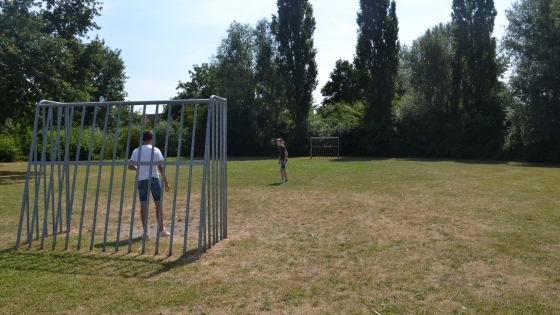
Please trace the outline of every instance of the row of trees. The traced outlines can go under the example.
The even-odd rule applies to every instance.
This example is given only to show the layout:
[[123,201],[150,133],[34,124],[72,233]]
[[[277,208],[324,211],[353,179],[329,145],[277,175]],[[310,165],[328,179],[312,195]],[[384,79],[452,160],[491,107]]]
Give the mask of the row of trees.
[[[255,26],[233,22],[209,63],[194,66],[189,81],[179,83],[177,99],[206,98],[214,94],[228,98],[228,150],[231,155],[269,155],[273,149],[273,139],[280,136],[288,140],[291,155],[307,154],[307,137],[312,136],[341,136],[342,155],[378,155],[460,158],[507,158],[560,163],[560,117],[559,84],[560,0],[519,0],[505,13],[509,21],[500,49],[492,36],[496,14],[493,0],[452,0],[451,22],[431,27],[409,46],[401,46],[398,37],[397,2],[388,0],[360,0],[360,9],[357,13],[358,32],[354,60],[337,60],[328,82],[320,89],[324,97],[320,106],[315,104],[311,94],[317,87],[316,51],[313,39],[315,21],[311,4],[306,0],[277,0],[278,12],[270,19],[259,20]],[[64,101],[96,100],[101,96],[109,100],[124,100],[124,65],[117,50],[110,50],[101,40],[83,41],[87,31],[98,27],[92,20],[102,9],[95,0],[44,0],[42,5],[29,0],[2,2],[0,14],[0,80],[1,110],[8,114],[0,118],[4,132],[27,126],[37,99],[53,99]],[[193,117],[185,117],[185,127],[191,124]],[[173,119],[178,120],[178,113],[170,112]]]
[[522,0],[515,2],[506,14],[509,21],[500,50],[493,35],[496,13],[493,0],[452,0],[451,21],[430,28],[409,46],[400,46],[396,2],[387,0],[361,0],[357,16],[358,32],[354,61],[339,60],[321,91],[324,97],[321,106],[314,106],[310,95],[317,83],[313,31],[315,26],[310,3],[302,0],[277,0],[278,11],[271,21],[261,20],[254,27],[233,22],[228,30],[228,35],[207,64],[196,66],[191,74],[191,81],[179,84],[179,99],[216,94],[227,97],[229,106],[230,138],[233,154],[269,154],[271,139],[278,136],[287,137],[292,153],[307,154],[305,137],[312,136],[340,136],[344,155],[379,155],[495,159],[504,158],[554,162],[560,162],[560,116],[558,80],[559,66],[559,0]]

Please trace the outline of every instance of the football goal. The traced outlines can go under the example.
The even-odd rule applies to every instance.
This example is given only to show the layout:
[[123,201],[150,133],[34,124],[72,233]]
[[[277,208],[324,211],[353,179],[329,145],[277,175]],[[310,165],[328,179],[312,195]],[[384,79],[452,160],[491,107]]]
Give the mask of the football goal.
[[[154,250],[156,256],[161,251],[171,256],[176,248],[181,249],[183,256],[197,256],[227,236],[227,100],[213,95],[208,99],[126,102],[62,103],[44,100],[37,103],[18,228],[16,247],[23,245],[64,250],[88,247],[90,251],[96,248],[102,251],[126,248],[127,252],[138,251]],[[138,185],[139,173],[127,168],[132,164],[138,166],[149,166],[151,171],[162,166],[163,172],[159,178],[166,176],[170,185],[169,191],[162,187],[162,196],[152,198],[148,192],[143,223],[140,218],[141,208]],[[163,161],[154,162],[154,148],[149,161],[140,158],[135,162],[129,162],[133,150],[142,146],[142,136],[145,130],[153,130],[154,147],[161,149]],[[154,216],[156,210],[154,198],[159,199],[159,214]],[[171,234],[160,233],[159,225],[165,226]]]
[[339,141],[339,137],[310,137],[310,159],[317,158],[333,158],[340,159]]

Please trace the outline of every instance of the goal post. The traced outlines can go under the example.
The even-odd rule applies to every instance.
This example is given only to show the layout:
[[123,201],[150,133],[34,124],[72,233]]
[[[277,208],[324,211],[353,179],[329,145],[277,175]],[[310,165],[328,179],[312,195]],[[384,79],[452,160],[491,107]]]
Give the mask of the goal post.
[[320,158],[333,158],[340,159],[339,141],[339,137],[310,137],[310,159],[313,159],[313,157]]
[[[175,247],[180,247],[184,257],[189,253],[199,256],[214,244],[227,237],[227,100],[216,95],[206,99],[127,102],[92,102],[66,103],[43,101],[37,103],[18,228],[16,247],[25,242],[30,249],[34,241],[40,242],[40,249],[50,246],[66,250],[70,247],[80,250],[83,243],[88,243],[90,252],[96,246],[103,251],[112,246],[117,253],[121,245],[131,252],[133,243],[142,241],[141,252],[145,253],[147,240],[140,219],[140,203],[138,199],[138,172],[127,171],[132,150],[142,145],[142,133],[153,125],[154,146],[161,150],[164,160],[159,162],[138,160],[132,164],[139,166],[161,167],[172,187],[167,193],[163,186],[159,206],[160,212],[156,221],[154,202],[148,192],[145,221],[150,238],[150,247],[154,246],[154,254],[158,255],[160,244],[171,257]],[[158,227],[161,223],[172,233],[168,238],[160,237]],[[155,114],[147,114],[147,106],[155,107]],[[165,107],[166,117],[158,112]],[[204,148],[195,151],[195,146]],[[195,156],[196,151],[204,156]],[[205,128],[196,128],[202,124]]]

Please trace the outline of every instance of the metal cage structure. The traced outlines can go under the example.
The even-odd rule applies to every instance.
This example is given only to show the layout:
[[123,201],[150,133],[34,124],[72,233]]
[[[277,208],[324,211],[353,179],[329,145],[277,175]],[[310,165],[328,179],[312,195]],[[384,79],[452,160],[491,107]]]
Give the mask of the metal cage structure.
[[[64,103],[43,100],[37,104],[17,236],[16,247],[20,248],[25,242],[30,249],[34,242],[40,242],[39,248],[66,249],[75,247],[79,251],[85,243],[89,243],[89,250],[114,248],[115,252],[126,245],[129,254],[141,242],[141,247],[134,250],[144,254],[147,248],[153,248],[156,256],[163,250],[171,257],[174,247],[182,247],[182,256],[195,255],[200,258],[202,253],[227,236],[227,100],[213,95],[208,99],[126,102],[98,102]],[[135,219],[138,214],[138,172],[127,170],[130,163],[138,166],[149,165],[150,169],[163,166],[163,174],[169,181],[171,188],[168,193],[163,188],[158,217],[150,209],[152,197],[148,194],[145,219],[147,231]],[[132,150],[142,146],[142,133],[151,127],[153,131],[154,146],[161,150],[165,160],[158,162],[129,161]],[[164,238],[156,228],[155,238],[146,237],[160,223],[170,227],[170,236]],[[147,114],[147,107],[155,108],[155,114]],[[163,106],[168,117],[158,113]],[[206,119],[206,127],[198,121]]]
[[313,157],[320,158],[333,158],[340,159],[339,141],[339,137],[310,137],[310,159],[313,159]]

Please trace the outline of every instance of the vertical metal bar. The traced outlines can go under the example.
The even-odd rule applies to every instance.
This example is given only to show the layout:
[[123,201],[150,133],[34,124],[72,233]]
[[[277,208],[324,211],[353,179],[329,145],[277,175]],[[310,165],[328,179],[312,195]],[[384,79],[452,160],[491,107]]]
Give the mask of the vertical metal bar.
[[[129,236],[128,253],[131,252],[134,221],[136,198],[138,192],[138,188],[139,170],[140,165],[137,164],[137,170],[135,174],[135,177],[132,207],[131,214],[131,218]],[[146,104],[142,104],[143,107],[141,119],[141,123],[140,136],[138,150],[139,150],[138,159],[137,163],[141,161],[142,152],[141,147],[142,149],[142,140],[145,124]],[[142,230],[143,232],[142,236],[143,242],[145,242],[147,234],[147,228]]]
[[[95,235],[97,219],[97,215],[99,196],[100,184],[102,176],[102,170],[103,166],[101,163],[98,168],[97,184],[96,189],[96,195],[95,199],[93,216],[91,236],[90,245],[90,251],[93,250]],[[104,157],[105,146],[107,135],[107,129],[109,113],[109,108],[105,105],[105,117],[103,129],[101,150],[99,159],[102,164]]]
[[88,157],[88,164],[86,168],[86,173],[84,185],[84,192],[82,200],[82,207],[81,212],[79,229],[78,240],[77,250],[80,250],[81,246],[81,242],[83,226],[87,196],[87,192],[89,176],[90,166],[93,151],[94,135],[97,116],[98,109],[98,105],[95,105],[94,109],[94,113],[93,120],[91,126],[90,139],[90,143]]
[[[67,226],[65,246],[65,250],[67,250],[69,245],[69,237],[71,229],[71,221],[73,204],[74,200],[75,188],[77,173],[78,165],[76,164],[74,168],[73,180],[72,182],[71,197],[70,201],[71,207],[67,221]],[[78,163],[80,156],[81,152],[81,147],[83,132],[86,110],[85,104],[82,108],[81,120],[76,151],[76,155],[75,159]]]
[[[16,242],[16,249],[20,245],[23,222],[24,218],[25,204],[29,205],[29,183],[31,171],[31,163],[33,160],[34,152],[36,152],[36,141],[38,124],[38,120],[40,109],[36,107],[32,134],[31,145],[29,151],[28,164],[27,169],[26,178],[22,200],[22,205],[20,214],[20,218],[18,228],[18,232]],[[29,232],[29,222],[27,225],[27,229]],[[29,214],[27,216],[27,221],[29,221]],[[26,208],[29,209],[29,206]],[[29,213],[28,209],[27,213]]]
[[[115,252],[118,252],[119,248],[120,238],[121,225],[125,191],[126,181],[126,177],[128,166],[127,164],[123,169],[123,174],[121,191],[121,195],[119,209],[119,216],[117,230],[116,245]],[[130,109],[128,129],[126,141],[125,157],[125,161],[129,161],[129,155],[130,143],[132,124],[132,120],[134,113],[134,105],[132,105]],[[128,242],[131,243],[131,240]]]
[[[39,233],[38,229],[39,219],[38,213],[39,209],[39,197],[41,180],[43,175],[44,167],[42,163],[39,168],[39,172],[35,176],[35,196],[33,214],[32,213],[31,229],[28,233],[28,247],[31,248],[32,244],[33,233],[33,229],[36,228],[36,237],[38,238]],[[46,152],[45,154],[46,146],[46,138],[47,134],[46,121],[48,115],[46,113],[47,109],[46,108],[42,110],[42,122],[43,140],[41,150],[41,161],[44,162],[46,158]]]
[[227,146],[226,148],[227,140],[227,121],[226,117],[227,109],[227,102],[223,100],[222,107],[222,170],[222,197],[223,225],[221,234],[223,239],[227,237]]
[[[187,250],[187,242],[188,230],[189,218],[190,206],[191,188],[192,178],[193,164],[195,148],[196,127],[197,123],[197,111],[200,104],[195,104],[194,110],[193,123],[193,127],[191,143],[191,149],[189,169],[188,187],[187,192],[187,196],[185,220],[185,229],[183,249],[183,256],[186,256]],[[202,193],[201,196],[202,199]]]
[[[59,186],[58,193],[58,203],[56,211],[56,217],[53,223],[53,240],[52,249],[54,250],[56,245],[57,235],[57,228],[59,224],[62,229],[61,213],[62,211],[62,197],[64,185],[64,180],[66,175],[62,166],[62,159],[61,155],[62,151],[60,147],[61,145],[60,140],[61,126],[62,121],[64,106],[58,106],[57,110],[58,116],[58,121],[56,143],[56,149],[58,154],[58,158],[56,159],[58,166],[58,182]],[[65,141],[67,141],[67,132],[65,132]],[[67,153],[65,150],[65,158]],[[54,214],[54,207],[53,212]]]
[[202,186],[201,197],[199,233],[198,248],[198,257],[201,258],[202,248],[202,242],[204,234],[205,219],[206,186],[207,172],[209,161],[210,134],[210,123],[211,115],[213,108],[213,103],[211,100],[208,105],[208,109],[206,129],[206,134],[204,160],[202,179]]
[[[160,202],[160,207],[159,220],[163,225],[163,199],[165,188],[165,184],[164,184],[166,176],[167,167],[167,163],[166,163],[168,155],[169,139],[169,134],[171,118],[171,104],[167,104],[168,112],[166,127],[166,132],[164,152],[163,170],[162,179],[160,183],[162,192]],[[172,214],[171,219],[171,226],[175,225],[174,224],[174,217]],[[159,242],[156,246],[156,252],[157,254]],[[169,251],[171,251],[172,243],[170,243]],[[172,198],[175,199],[176,195]],[[174,212],[174,209],[171,210]]]
[[[132,248],[132,240],[135,209],[136,199],[138,189],[139,169],[141,165],[137,164],[137,170],[135,176],[135,184],[133,196],[133,201],[132,206],[130,227],[129,238],[128,253],[130,253]],[[141,161],[142,153],[142,143],[143,134],[145,126],[146,108],[146,102],[142,105],[143,107],[141,121],[141,127],[139,139],[138,154],[138,159],[137,163]],[[146,225],[146,230],[143,229],[142,240],[142,252],[144,252],[145,243],[148,232]]]
[[50,147],[50,170],[48,191],[46,188],[46,176],[44,181],[45,187],[45,204],[43,222],[43,226],[41,240],[40,249],[44,249],[44,240],[48,233],[47,222],[48,224],[48,214],[50,202],[50,198],[52,190],[54,173],[54,168],[53,159],[54,157],[53,150],[52,129],[54,129],[54,122],[52,116],[54,115],[52,106],[49,109],[48,127],[49,125],[50,143],[49,141]]
[[217,159],[216,158],[216,140],[217,132],[216,128],[217,108],[217,103],[215,103],[215,107],[213,111],[212,120],[212,137],[211,141],[212,163],[211,161],[212,166],[211,179],[210,183],[212,187],[211,191],[212,203],[211,211],[212,215],[211,226],[209,237],[209,243],[213,245],[216,243],[217,231],[217,226],[216,203],[216,191],[217,193],[216,180],[217,170],[216,163]]
[[[150,160],[150,175],[148,183],[148,196],[150,196],[151,190],[151,181],[153,180],[151,175],[154,167],[156,168],[156,173],[158,173],[158,168],[154,164],[154,154],[156,146],[155,146],[157,130],[157,123],[159,112],[159,102],[156,106],[156,110],[154,118],[154,126],[153,135],[152,150]],[[159,251],[160,223],[163,223],[163,218],[158,215],[163,213],[162,209],[163,205],[164,189],[159,189],[161,190],[160,199],[159,203],[160,203],[159,211],[156,215],[156,226],[157,224],[156,233],[156,240],[155,255],[157,255]],[[146,214],[146,222],[148,218],[148,203],[147,201]],[[157,217],[159,216],[159,220]],[[161,181],[160,184],[161,187]],[[155,199],[154,202],[155,205]]]
[[[179,181],[179,165],[176,165],[175,168],[174,189],[173,196],[172,215],[171,213],[172,223],[170,229],[171,229],[170,234],[171,232],[169,243],[169,251],[168,255],[171,256],[173,252],[174,227],[175,225],[176,203]],[[179,132],[176,161],[180,163],[181,154],[183,129],[184,113],[185,104],[183,102],[181,105],[181,111],[179,128]],[[168,121],[169,123],[171,120],[171,105],[168,105],[168,110],[169,114]]]
[[70,203],[71,199],[70,194],[70,165],[68,164],[70,161],[70,147],[72,128],[72,118],[74,114],[74,107],[72,107],[71,110],[66,109],[67,118],[66,121],[67,138],[66,143],[66,149],[67,155],[65,155],[66,171],[65,170],[66,176],[66,187],[65,185],[66,191],[66,226],[69,228],[70,221],[69,220],[72,209],[72,204]]
[[[110,179],[108,192],[106,213],[105,220],[105,224],[103,240],[103,244],[102,251],[105,252],[106,248],[107,235],[109,222],[110,218],[110,214],[113,185],[113,181],[114,175],[115,165],[117,154],[118,143],[120,127],[120,123],[122,108],[122,104],[118,104],[118,109],[117,118],[114,137],[112,162],[110,175]],[[108,105],[107,109],[108,113],[110,109]]]

